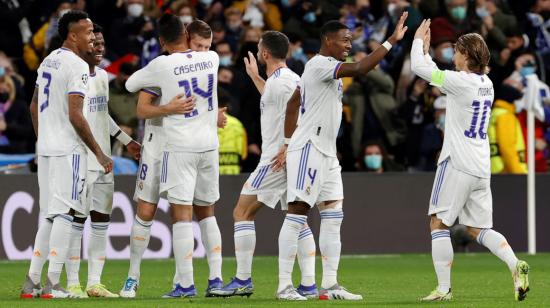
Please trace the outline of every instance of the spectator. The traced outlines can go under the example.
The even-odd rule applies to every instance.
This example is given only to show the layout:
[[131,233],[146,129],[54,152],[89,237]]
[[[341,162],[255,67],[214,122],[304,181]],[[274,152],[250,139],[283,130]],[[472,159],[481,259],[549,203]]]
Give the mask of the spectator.
[[243,21],[252,27],[259,28],[264,28],[268,30],[273,30],[280,31],[282,27],[281,13],[276,5],[266,0],[238,0],[233,3],[232,7],[239,9],[243,15]]
[[491,151],[491,170],[492,174],[501,173],[527,174],[527,166],[525,162],[525,144],[520,123],[515,113],[514,101],[518,100],[522,96],[522,92],[511,85],[513,82],[509,81],[510,85],[503,85],[497,94],[493,107],[488,130],[488,136],[490,141]]
[[180,19],[183,25],[187,25],[197,18],[197,14],[194,8],[185,1],[181,1],[180,3],[175,6],[174,13],[175,15],[179,16]]
[[302,40],[300,36],[296,34],[291,33],[287,35],[289,39],[289,53],[287,57],[287,66],[298,75],[302,75],[305,65],[308,60],[308,58],[304,52],[302,45]]
[[503,12],[497,5],[496,0],[476,0],[476,14],[482,21],[481,33],[485,39],[493,57],[498,56],[501,50],[507,46],[507,39],[505,34],[517,28],[517,22],[515,16]]
[[125,83],[129,77],[134,73],[136,69],[134,65],[130,63],[124,63],[120,65],[119,71],[115,79],[112,80],[109,85],[109,111],[112,117],[119,125],[121,129],[129,135],[135,137],[138,124],[137,113],[136,115],[137,94],[128,92],[125,87]]
[[438,29],[444,29],[452,31],[452,32],[457,39],[460,35],[471,32],[480,32],[480,21],[475,14],[468,14],[469,5],[467,0],[445,0],[445,15],[434,19],[431,25],[431,30]]
[[[242,161],[247,158],[247,135],[243,125],[236,117],[232,116],[229,107],[227,113],[227,124],[224,129],[218,128],[220,164],[220,174],[227,175],[238,175],[241,171]],[[230,95],[224,89],[218,88],[218,104],[219,108],[227,107],[231,99]]]
[[230,46],[228,42],[223,41],[219,43],[216,46],[215,50],[219,57],[219,63],[220,67],[231,67],[233,64],[233,53]]
[[232,115],[238,116],[240,111],[238,91],[238,87],[236,85],[234,81],[234,74],[232,70],[228,67],[220,67],[218,71],[218,86],[226,92],[229,97],[228,102],[228,109],[230,109]]
[[438,96],[433,103],[433,117],[434,121],[424,126],[420,140],[419,149],[419,153],[420,155],[418,163],[415,167],[416,170],[423,171],[435,171],[437,167],[437,162],[439,158],[439,155],[443,145],[443,140],[446,116],[446,96]]
[[4,0],[0,2],[0,28],[2,32],[2,38],[0,41],[0,50],[4,51],[9,56],[7,57],[21,58],[23,49],[23,40],[19,26],[19,24],[22,20],[27,15],[29,8],[34,1],[20,1],[16,0],[8,1]]
[[239,43],[243,30],[242,12],[236,8],[230,8],[225,11],[226,23],[225,39],[230,46],[232,52],[237,52]]
[[212,49],[215,50],[216,46],[220,43],[225,41],[225,30],[224,25],[220,22],[215,22],[211,24],[212,32]]
[[362,169],[367,172],[378,173],[403,171],[403,167],[395,162],[388,156],[386,151],[383,145],[380,141],[368,141],[363,150]]
[[27,105],[24,101],[17,98],[15,85],[12,78],[8,75],[6,75],[4,67],[0,67],[0,153],[9,154],[13,154],[34,153],[34,145],[35,141],[32,123]]
[[453,45],[457,38],[456,34],[453,29],[444,25],[440,27],[435,27],[432,23],[431,30],[431,46],[433,50],[433,59],[440,69],[444,70],[447,69],[452,69],[454,65],[453,63],[454,49]]

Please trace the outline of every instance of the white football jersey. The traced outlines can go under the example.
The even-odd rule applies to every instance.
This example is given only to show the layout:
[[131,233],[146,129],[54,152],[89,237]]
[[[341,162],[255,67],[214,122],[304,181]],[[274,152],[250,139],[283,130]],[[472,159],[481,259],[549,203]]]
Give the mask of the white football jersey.
[[487,134],[494,94],[492,81],[485,74],[481,75],[473,73],[451,71],[447,70],[443,71],[439,70],[429,56],[423,54],[423,40],[415,39],[412,47],[411,56],[412,70],[419,76],[442,90],[447,96],[444,140],[438,164],[450,157],[455,168],[471,175],[483,178],[490,178],[490,153],[489,138]]
[[[162,116],[157,118],[147,119],[145,121],[143,139],[142,146],[150,147],[160,147],[164,148],[163,130],[162,129],[163,120]],[[154,104],[158,106],[161,100],[161,92],[160,88],[149,88],[141,90],[145,92],[154,95],[156,98]]]
[[[94,137],[101,149],[106,155],[110,156],[111,152],[110,142],[111,122],[110,116],[108,111],[109,89],[107,72],[96,66],[94,74],[90,74],[89,83],[89,89],[88,94],[85,99],[84,110],[83,114],[84,114]],[[98,162],[97,159],[88,147],[87,149],[88,157],[88,170],[105,170]]]
[[189,51],[176,53],[166,56],[159,56],[143,68],[133,74],[126,83],[126,88],[131,92],[135,92],[145,88],[159,87],[162,93],[160,105],[167,104],[174,96],[183,93],[188,97],[193,95],[196,99],[196,109],[185,115],[170,115],[164,118],[162,124],[167,151],[188,152],[203,152],[218,149],[217,122],[218,107],[217,96],[217,74],[219,63],[219,56],[214,51],[202,52]]
[[72,51],[62,47],[52,52],[43,60],[38,69],[38,76],[36,81],[36,85],[38,92],[38,131],[37,154],[44,156],[57,156],[68,155],[74,152],[75,148],[84,146],[83,142],[77,134],[70,122],[69,117],[68,95],[75,94],[85,97],[88,91],[89,65]]
[[264,92],[261,98],[260,104],[261,112],[261,116],[262,154],[260,160],[260,165],[269,164],[275,156],[284,143],[284,121],[286,113],[286,107],[289,100],[299,84],[300,77],[288,68],[280,68],[273,73],[266,81],[264,87]]
[[310,61],[306,63],[300,82],[301,104],[298,125],[291,139],[288,150],[300,150],[309,140],[322,153],[330,157],[336,157],[336,141],[342,118],[342,102],[343,88],[342,81],[336,78],[336,74],[342,62],[330,57],[320,55],[316,55]]

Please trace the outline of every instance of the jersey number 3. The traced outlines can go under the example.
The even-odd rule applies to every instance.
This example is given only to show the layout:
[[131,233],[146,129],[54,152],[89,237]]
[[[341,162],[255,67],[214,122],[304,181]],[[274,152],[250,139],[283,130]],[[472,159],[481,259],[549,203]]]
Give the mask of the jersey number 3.
[[47,82],[45,86],[43,91],[46,96],[46,100],[40,106],[40,112],[41,112],[48,107],[49,103],[49,89],[51,82],[52,78],[51,74],[47,72],[43,72],[42,74],[42,78],[46,79]]
[[[212,101],[214,77],[213,74],[208,74],[208,89],[205,91],[198,86],[198,81],[196,77],[191,78],[191,83],[187,80],[182,80],[178,82],[179,87],[184,88],[185,94],[186,97],[190,97],[193,93],[199,96],[208,100],[208,111],[213,111],[213,101]],[[188,113],[184,114],[185,118],[190,118],[198,115],[198,110],[194,109],[193,111]]]
[[[473,101],[472,106],[474,110],[473,116],[471,122],[470,129],[463,132],[466,137],[476,139],[479,133],[479,138],[483,139],[487,139],[487,134],[484,130],[485,123],[488,117],[488,113],[491,107],[492,103],[490,100],[485,100],[482,107],[480,101]],[[478,129],[477,124],[481,106],[483,109],[480,124]]]

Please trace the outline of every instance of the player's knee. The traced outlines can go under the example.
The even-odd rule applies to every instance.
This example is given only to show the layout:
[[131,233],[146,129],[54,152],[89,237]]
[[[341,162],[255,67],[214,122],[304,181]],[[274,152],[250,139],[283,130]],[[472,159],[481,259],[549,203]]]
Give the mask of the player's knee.
[[91,211],[90,213],[91,221],[94,222],[109,222],[110,220],[110,215],[102,213],[95,211]]
[[430,229],[431,231],[438,230],[444,230],[449,228],[444,224],[442,220],[435,215],[433,215],[431,216],[430,225]]
[[471,238],[475,240],[478,236],[481,231],[481,229],[472,227],[467,227],[467,233]]
[[154,219],[154,216],[156,212],[156,205],[149,203],[139,201],[137,208],[137,216],[141,219],[145,221],[150,221]]
[[193,211],[193,207],[190,205],[176,205],[172,204],[171,207],[171,211],[172,221],[173,223],[182,222],[188,222],[192,221]]
[[340,210],[343,208],[343,200],[337,200],[333,201],[328,201],[324,202],[318,206],[318,209],[321,211],[329,209]]
[[73,222],[77,223],[84,224],[87,218],[88,217],[82,217],[76,216],[73,218]]
[[213,205],[209,206],[193,206],[193,210],[198,221],[200,221],[206,218],[214,216],[215,214]]
[[287,214],[302,215],[306,215],[307,217],[310,207],[307,203],[299,201],[295,202],[293,202],[289,203],[288,210]]

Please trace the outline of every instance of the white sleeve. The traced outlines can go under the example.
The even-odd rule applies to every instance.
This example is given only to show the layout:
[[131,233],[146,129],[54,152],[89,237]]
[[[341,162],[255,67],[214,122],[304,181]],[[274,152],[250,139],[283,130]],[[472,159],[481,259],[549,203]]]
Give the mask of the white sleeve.
[[78,65],[74,65],[68,69],[67,92],[68,95],[75,94],[80,96],[85,97],[88,91],[89,85],[88,86],[89,80],[89,68],[87,65],[78,63]]
[[132,141],[132,138],[123,131],[120,128],[117,123],[113,120],[111,116],[109,114],[109,123],[110,135],[118,140],[125,145],[126,145]]
[[136,92],[144,88],[155,87],[160,87],[158,76],[155,76],[155,67],[159,62],[158,58],[150,62],[147,66],[146,66],[132,74],[128,79],[125,84],[126,88],[129,92]]
[[466,84],[462,79],[460,72],[445,70],[446,71],[439,70],[429,55],[425,55],[423,51],[423,39],[414,39],[411,51],[411,70],[417,75],[430,83],[430,84],[439,88],[445,93],[450,93],[457,94],[460,92],[461,86]]
[[317,60],[314,66],[315,75],[322,80],[325,81],[337,79],[337,73],[339,69],[343,62],[337,60],[333,58],[325,57],[324,58]]

